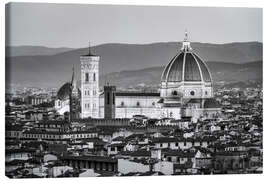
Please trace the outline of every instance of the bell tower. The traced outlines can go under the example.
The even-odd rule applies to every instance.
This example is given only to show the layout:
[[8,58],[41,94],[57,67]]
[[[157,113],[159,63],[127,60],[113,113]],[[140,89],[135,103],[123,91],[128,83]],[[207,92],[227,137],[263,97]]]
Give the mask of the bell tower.
[[90,117],[94,118],[98,118],[99,116],[99,64],[100,56],[99,56],[92,54],[90,44],[89,45],[89,51],[87,55],[84,55],[80,56],[81,68],[81,117],[84,118]]

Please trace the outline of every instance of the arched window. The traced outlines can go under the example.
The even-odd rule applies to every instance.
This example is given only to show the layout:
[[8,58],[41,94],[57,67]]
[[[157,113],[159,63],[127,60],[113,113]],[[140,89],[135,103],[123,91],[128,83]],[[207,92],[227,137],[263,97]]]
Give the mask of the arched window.
[[107,103],[109,106],[110,102],[110,92],[107,92]]
[[93,77],[93,81],[96,81],[96,74],[94,72]]
[[115,105],[115,93],[111,94],[113,95],[113,105]]
[[173,91],[172,94],[172,95],[176,96],[178,94],[177,91]]
[[89,73],[85,73],[85,82],[89,82]]

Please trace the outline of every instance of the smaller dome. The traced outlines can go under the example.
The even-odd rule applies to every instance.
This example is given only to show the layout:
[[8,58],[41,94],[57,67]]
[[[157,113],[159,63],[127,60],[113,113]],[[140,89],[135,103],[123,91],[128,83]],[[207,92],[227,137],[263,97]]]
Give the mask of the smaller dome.
[[57,93],[57,97],[61,100],[65,99],[65,98],[69,97],[69,95],[71,92],[71,83],[68,82],[63,85],[61,87],[58,91]]

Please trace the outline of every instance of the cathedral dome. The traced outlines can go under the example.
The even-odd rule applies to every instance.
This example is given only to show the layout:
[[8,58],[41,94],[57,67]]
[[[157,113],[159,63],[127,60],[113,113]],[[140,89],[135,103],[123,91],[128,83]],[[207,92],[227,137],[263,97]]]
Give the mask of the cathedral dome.
[[71,88],[71,83],[68,82],[63,85],[61,87],[58,91],[57,94],[57,98],[61,100],[63,100],[68,97],[69,97],[71,89],[70,86]]
[[187,39],[187,33],[184,42],[183,40],[183,45],[181,50],[167,65],[164,70],[162,74],[161,81],[164,82],[211,82],[211,76],[207,66],[204,62],[192,49],[190,45],[190,43]]

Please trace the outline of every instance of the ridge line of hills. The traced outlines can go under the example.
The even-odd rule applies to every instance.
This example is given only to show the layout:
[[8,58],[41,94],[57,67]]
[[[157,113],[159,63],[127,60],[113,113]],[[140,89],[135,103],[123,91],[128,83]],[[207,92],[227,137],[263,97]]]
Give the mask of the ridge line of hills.
[[[114,80],[118,85],[125,86],[129,86],[128,80],[138,83],[152,84],[159,81],[162,69],[181,48],[180,42],[160,42],[162,43],[140,44],[132,44],[110,43],[91,47],[92,52],[101,56],[100,65],[100,74],[102,83],[104,77]],[[7,70],[6,79],[7,83],[40,86],[58,87],[62,84],[70,79],[72,66],[75,65],[75,71],[77,78],[80,71],[80,55],[88,53],[88,48],[70,49],[60,48],[51,52],[46,50],[35,51],[35,53],[42,52],[38,55],[31,54],[31,50],[22,50],[20,51],[23,56],[12,56],[15,54],[6,57],[6,68]],[[244,81],[248,79],[262,79],[262,48],[263,44],[259,42],[241,42],[239,43],[220,44],[198,43],[191,43],[192,47],[208,65],[215,81]],[[132,74],[133,78],[127,78]],[[12,50],[5,49],[10,53]]]
[[[89,47],[79,47],[81,48],[68,47],[62,46],[64,47],[54,47],[44,46],[38,45],[40,46],[30,45],[17,45],[15,46],[5,46],[6,51],[6,55],[7,57],[26,56],[49,55],[47,56],[68,52],[66,51],[71,51],[79,49],[84,49]],[[179,44],[179,46],[181,46],[181,42],[173,41],[169,42],[163,42],[147,43],[143,44],[127,43],[106,43],[97,45],[92,47],[93,48],[104,45],[120,45],[131,46],[135,45],[146,46],[157,44],[163,44],[172,43]],[[249,43],[253,43],[262,44],[261,42],[257,41],[251,41],[247,42],[239,42],[219,43],[209,43],[197,42],[193,42],[191,43],[206,45],[211,45],[220,46],[238,44]]]

